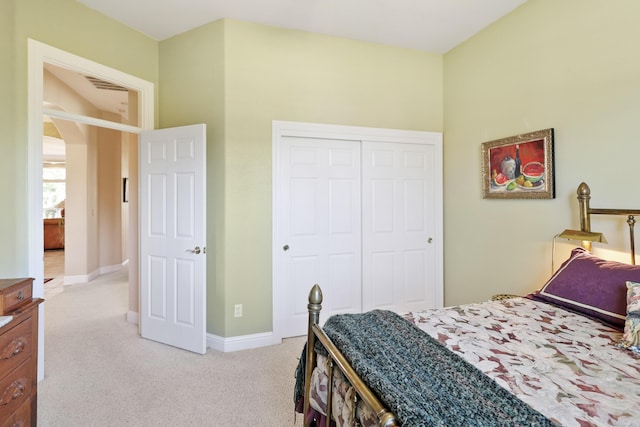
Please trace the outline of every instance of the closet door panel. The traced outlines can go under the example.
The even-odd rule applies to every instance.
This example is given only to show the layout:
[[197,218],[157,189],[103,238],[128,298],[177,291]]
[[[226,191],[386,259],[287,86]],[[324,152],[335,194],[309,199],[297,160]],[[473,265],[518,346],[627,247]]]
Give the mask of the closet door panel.
[[[435,299],[436,273],[433,246],[429,242],[429,238],[434,235],[435,221],[434,187],[435,159],[433,146],[425,144],[397,143],[364,141],[362,155],[363,257],[363,310],[386,309],[400,312],[428,308],[436,305]],[[381,263],[380,258],[393,259],[393,263]]]
[[361,312],[361,270],[360,143],[356,141],[298,137],[282,138],[280,150],[281,184],[279,188],[279,228],[283,234],[278,238],[281,242],[282,287],[284,298],[282,305],[281,321],[283,337],[307,334],[307,299],[309,291],[315,282],[320,284],[324,292],[323,313],[325,317],[338,312]]
[[394,282],[395,272],[395,252],[390,252],[378,251],[371,254],[371,264],[370,285],[366,293],[367,296],[377,302],[378,305],[384,307],[384,306],[391,307],[394,303],[394,289],[389,284]]

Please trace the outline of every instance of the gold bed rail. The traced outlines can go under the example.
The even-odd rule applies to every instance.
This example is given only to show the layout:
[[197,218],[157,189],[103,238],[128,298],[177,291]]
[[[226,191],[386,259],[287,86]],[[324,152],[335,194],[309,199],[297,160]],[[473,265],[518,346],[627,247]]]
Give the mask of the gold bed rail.
[[[635,266],[635,247],[634,228],[636,221],[634,217],[640,215],[640,210],[634,209],[611,209],[591,208],[590,205],[591,192],[589,187],[586,183],[582,182],[577,189],[578,198],[580,209],[580,227],[581,231],[590,232],[591,228],[590,216],[594,214],[611,215],[626,215],[629,229],[631,263]],[[590,242],[586,242],[589,246],[590,246]],[[586,248],[589,250],[592,248],[588,247]]]
[[341,352],[319,326],[319,317],[322,306],[322,292],[319,285],[315,284],[310,291],[308,307],[309,317],[305,372],[304,409],[305,427],[309,426],[307,419],[310,403],[310,392],[311,376],[316,363],[316,355],[314,349],[316,338],[324,347],[328,353],[329,367],[327,393],[327,410],[326,418],[328,427],[331,419],[331,411],[333,367],[337,366],[354,389],[354,408],[353,419],[357,424],[356,411],[358,402],[357,397],[359,396],[363,403],[370,407],[378,418],[378,427],[391,427],[398,426],[395,415],[386,408],[366,384],[361,379]]

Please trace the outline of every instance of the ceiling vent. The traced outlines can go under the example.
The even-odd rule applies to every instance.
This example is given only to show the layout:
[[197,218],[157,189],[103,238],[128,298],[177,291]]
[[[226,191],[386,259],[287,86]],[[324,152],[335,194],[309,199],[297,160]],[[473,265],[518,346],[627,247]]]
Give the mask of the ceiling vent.
[[118,91],[127,92],[128,88],[114,84],[113,83],[89,76],[84,77],[90,82],[98,89]]

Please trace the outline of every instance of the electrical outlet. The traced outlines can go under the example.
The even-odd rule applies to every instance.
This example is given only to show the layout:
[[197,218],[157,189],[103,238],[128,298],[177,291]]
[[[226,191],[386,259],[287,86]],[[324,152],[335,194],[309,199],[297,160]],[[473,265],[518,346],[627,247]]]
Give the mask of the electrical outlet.
[[242,317],[243,313],[243,308],[242,304],[236,304],[234,307],[234,317]]

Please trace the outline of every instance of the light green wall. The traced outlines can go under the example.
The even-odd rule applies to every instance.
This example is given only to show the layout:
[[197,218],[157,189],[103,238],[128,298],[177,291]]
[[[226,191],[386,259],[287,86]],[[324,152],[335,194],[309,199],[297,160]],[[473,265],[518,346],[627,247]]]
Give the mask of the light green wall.
[[[588,182],[592,191],[592,206],[639,208],[640,200],[636,173],[640,150],[636,129],[640,112],[640,54],[638,50],[640,3],[635,0],[532,0],[446,55],[444,60],[445,282],[445,304],[455,304],[486,299],[493,293],[523,293],[539,288],[550,275],[552,236],[566,228],[580,228],[575,189],[583,181]],[[483,200],[482,196],[480,147],[482,142],[545,128],[555,128],[556,199],[550,200]],[[627,226],[623,220],[600,217],[592,219],[592,228],[606,232],[611,248],[625,250]]]
[[0,204],[0,234],[3,243],[0,247],[0,277],[5,277],[19,273],[25,274],[25,261],[21,255],[25,255],[26,244],[22,241],[27,237],[20,233],[15,223],[20,213],[24,214],[16,203],[20,196],[20,191],[24,190],[16,181],[16,177],[24,164],[20,165],[16,160],[18,153],[18,145],[15,140],[15,106],[13,100],[15,100],[15,54],[14,31],[14,8],[13,1],[0,0],[0,59],[0,114],[0,149],[3,154],[0,158],[0,199],[8,201]]
[[158,84],[158,43],[72,0],[1,0],[0,5],[0,52],[3,56],[0,67],[0,118],[2,125],[0,140],[0,149],[4,155],[0,159],[0,197],[3,201],[0,211],[0,229],[3,243],[0,247],[0,277],[17,277],[28,275],[27,217],[27,169],[27,39],[31,38]]
[[[414,51],[231,20],[225,20],[210,24],[160,43],[161,61],[161,126],[207,122],[209,139],[208,248],[215,247],[215,253],[209,252],[208,277],[208,332],[227,337],[271,331],[272,319],[271,255],[272,207],[272,120],[282,120],[421,130],[441,131],[442,122],[442,55]],[[243,304],[243,318],[232,317],[234,304]]]
[[[272,120],[282,120],[418,130],[440,131],[442,124],[442,55],[421,52],[236,21],[227,21],[225,35],[225,208],[225,337],[271,331],[272,271],[271,243],[272,233]],[[233,305],[242,303],[244,310],[243,318],[233,318]]]
[[207,125],[207,274],[207,332],[219,335],[224,334],[224,297],[225,293],[224,280],[225,269],[224,232],[224,210],[225,154],[225,127],[224,104],[225,100],[224,79],[224,21],[218,21],[166,40],[160,43],[160,128],[203,123]]

